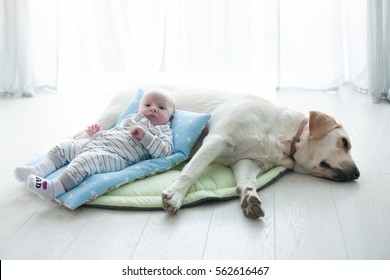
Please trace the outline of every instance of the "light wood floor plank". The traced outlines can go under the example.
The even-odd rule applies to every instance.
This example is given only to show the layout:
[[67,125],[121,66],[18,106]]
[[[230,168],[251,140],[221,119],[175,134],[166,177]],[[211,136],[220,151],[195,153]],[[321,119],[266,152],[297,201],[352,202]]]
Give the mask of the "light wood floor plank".
[[216,204],[212,219],[205,249],[203,256],[204,259],[274,259],[274,248],[275,244],[274,237],[274,190],[272,187],[262,190],[259,194],[262,201],[262,206],[266,216],[260,220],[252,220],[243,216],[240,206],[240,200],[236,199],[231,201],[223,202]]
[[61,259],[64,254],[71,243],[77,235],[79,231],[88,218],[84,210],[79,210],[73,211],[67,210],[53,202],[45,202],[21,228],[14,236],[1,250],[1,256],[8,259]]
[[334,183],[323,179],[314,178],[307,175],[302,175],[294,173],[290,173],[279,180],[275,186],[275,202],[276,206],[275,215],[275,221],[276,259],[343,259],[347,257],[342,233],[339,224],[337,211],[335,211],[331,188],[334,187]]
[[195,207],[187,209],[183,209],[174,215],[169,214],[163,211],[159,211],[153,212],[144,230],[135,250],[132,255],[132,259],[201,259],[205,244],[213,209],[213,205],[205,205],[200,207]]
[[149,211],[128,211],[97,209],[89,209],[82,209],[88,218],[62,258],[65,259],[90,259],[94,260],[99,259],[129,259],[137,245],[151,214]]

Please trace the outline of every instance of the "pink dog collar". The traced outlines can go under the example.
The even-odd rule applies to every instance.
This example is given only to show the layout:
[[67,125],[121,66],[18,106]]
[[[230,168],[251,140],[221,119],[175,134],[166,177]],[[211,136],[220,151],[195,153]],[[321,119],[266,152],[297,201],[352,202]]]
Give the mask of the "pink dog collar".
[[296,143],[298,143],[300,142],[300,138],[304,129],[304,128],[308,122],[308,119],[306,118],[305,117],[302,121],[300,126],[294,138],[293,139],[292,144],[291,142],[290,154],[289,156],[294,159],[294,156],[296,152]]

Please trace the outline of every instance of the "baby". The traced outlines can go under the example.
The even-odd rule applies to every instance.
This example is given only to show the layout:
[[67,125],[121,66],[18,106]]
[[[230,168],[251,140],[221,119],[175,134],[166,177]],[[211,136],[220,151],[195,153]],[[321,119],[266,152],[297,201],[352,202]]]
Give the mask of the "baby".
[[[101,131],[101,126],[97,124],[89,126],[86,131],[90,139],[71,140],[60,144],[51,149],[44,159],[34,166],[24,166],[15,168],[15,177],[20,181],[26,182],[29,189],[44,199],[51,200],[77,186],[90,174],[118,171],[138,162],[151,158],[156,158],[171,155],[173,148],[172,132],[170,126],[175,107],[175,102],[173,98],[165,89],[152,89],[144,94],[139,106],[138,113],[127,116],[122,122],[109,130]],[[60,176],[52,180],[47,180],[43,178],[66,164],[69,164]]]

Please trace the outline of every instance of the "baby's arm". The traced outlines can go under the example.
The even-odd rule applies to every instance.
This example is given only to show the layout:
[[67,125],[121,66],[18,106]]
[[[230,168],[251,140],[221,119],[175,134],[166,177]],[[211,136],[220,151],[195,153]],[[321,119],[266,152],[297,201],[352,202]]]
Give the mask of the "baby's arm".
[[159,131],[159,133],[155,135],[149,131],[145,131],[145,135],[143,137],[140,141],[140,142],[144,147],[144,148],[148,150],[152,158],[157,158],[171,155],[173,150],[173,139],[172,134],[170,129],[168,128],[169,129],[164,129]]
[[102,128],[100,124],[98,123],[94,123],[96,124],[90,125],[88,126],[86,130],[87,135],[91,138],[94,135],[98,132],[101,131]]

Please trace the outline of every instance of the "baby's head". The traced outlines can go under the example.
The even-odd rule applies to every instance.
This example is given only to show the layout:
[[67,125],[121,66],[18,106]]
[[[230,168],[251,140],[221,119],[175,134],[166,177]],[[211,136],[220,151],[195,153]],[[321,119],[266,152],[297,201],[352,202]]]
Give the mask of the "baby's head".
[[175,107],[175,100],[168,91],[160,88],[154,88],[147,91],[143,96],[140,102],[139,108],[138,112],[142,114],[149,119],[152,125],[162,125],[167,123],[172,120]]

